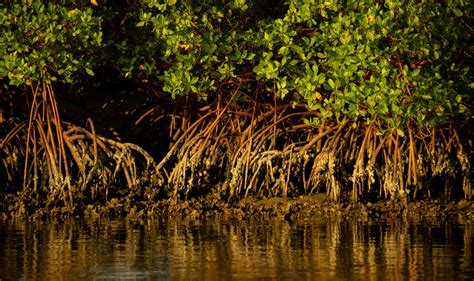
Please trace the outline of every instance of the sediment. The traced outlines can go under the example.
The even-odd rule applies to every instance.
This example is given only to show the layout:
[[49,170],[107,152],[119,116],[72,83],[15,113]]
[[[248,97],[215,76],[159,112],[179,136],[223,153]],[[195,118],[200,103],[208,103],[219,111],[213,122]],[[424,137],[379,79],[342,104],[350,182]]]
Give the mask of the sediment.
[[136,202],[131,206],[119,200],[113,200],[103,205],[88,205],[76,208],[72,210],[64,207],[26,209],[24,204],[17,199],[10,197],[9,204],[1,203],[0,208],[0,220],[39,219],[83,218],[90,219],[128,219],[134,221],[151,220],[194,220],[213,219],[258,221],[279,220],[302,222],[308,222],[335,218],[362,221],[376,221],[411,220],[422,221],[455,220],[465,222],[474,222],[474,205],[472,201],[462,200],[455,200],[447,202],[441,199],[421,200],[407,202],[402,200],[378,200],[374,202],[355,203],[344,199],[339,202],[330,201],[326,194],[319,193],[314,195],[301,196],[294,198],[275,197],[262,199],[250,198],[228,201],[215,194],[192,198],[178,201],[169,199],[153,202]]

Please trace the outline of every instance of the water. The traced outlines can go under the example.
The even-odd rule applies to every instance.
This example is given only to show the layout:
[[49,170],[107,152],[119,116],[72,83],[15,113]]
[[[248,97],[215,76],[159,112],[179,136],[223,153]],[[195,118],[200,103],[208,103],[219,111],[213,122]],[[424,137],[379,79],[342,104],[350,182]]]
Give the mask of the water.
[[441,222],[421,223],[399,221],[363,223],[335,220],[294,223],[284,221],[263,223],[207,221],[155,223],[105,222],[19,223],[0,224],[0,280],[7,280],[251,280],[404,280],[408,279],[473,280],[474,276],[473,262],[474,244],[473,225]]

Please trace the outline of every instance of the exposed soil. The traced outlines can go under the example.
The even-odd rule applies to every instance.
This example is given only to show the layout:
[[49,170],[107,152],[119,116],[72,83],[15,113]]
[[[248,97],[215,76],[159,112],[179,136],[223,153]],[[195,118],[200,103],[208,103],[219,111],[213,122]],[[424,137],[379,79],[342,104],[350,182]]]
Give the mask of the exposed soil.
[[[439,200],[425,200],[410,202],[406,202],[394,200],[389,201],[381,200],[376,202],[352,203],[348,199],[337,202],[330,201],[325,194],[306,195],[295,198],[288,198],[276,197],[264,199],[248,198],[227,202],[218,195],[214,194],[176,202],[170,199],[158,201],[154,203],[140,202],[131,207],[117,200],[112,200],[104,205],[87,205],[80,209],[68,210],[63,207],[45,208],[38,208],[30,211],[20,202],[6,206],[0,206],[0,218],[3,220],[22,219],[26,218],[37,219],[75,217],[81,217],[94,219],[105,218],[127,218],[133,220],[156,219],[162,220],[179,219],[191,220],[200,219],[229,219],[259,221],[272,220],[303,221],[313,221],[317,219],[328,219],[336,217],[362,221],[376,220],[383,221],[389,221],[398,219],[419,220],[431,220],[458,219],[465,222],[474,222],[474,202],[462,200],[446,202]],[[10,198],[7,202],[15,202],[14,198]]]

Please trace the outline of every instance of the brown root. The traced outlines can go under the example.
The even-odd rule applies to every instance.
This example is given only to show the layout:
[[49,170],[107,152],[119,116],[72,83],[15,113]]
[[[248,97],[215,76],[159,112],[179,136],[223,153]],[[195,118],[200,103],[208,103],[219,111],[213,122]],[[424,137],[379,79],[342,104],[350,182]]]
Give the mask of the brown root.
[[186,119],[185,129],[174,134],[175,142],[158,166],[160,173],[167,175],[166,180],[173,198],[181,194],[188,195],[191,191],[208,192],[217,185],[218,191],[228,197],[244,198],[250,195],[259,197],[278,196],[294,196],[325,191],[330,199],[337,202],[345,191],[351,191],[354,202],[373,197],[407,200],[410,195],[414,199],[420,190],[429,194],[430,177],[456,177],[462,174],[465,194],[472,194],[469,178],[470,162],[455,129],[435,129],[429,134],[424,130],[410,125],[405,132],[384,130],[382,122],[374,122],[369,125],[358,123],[352,126],[327,122],[317,125],[303,124],[304,116],[319,116],[316,112],[308,111],[303,107],[274,106],[254,101],[246,109],[242,104],[237,108],[231,99],[223,106],[208,106],[199,111],[199,119]]
[[[11,186],[20,175],[23,188],[19,190],[25,200],[33,198],[39,202],[54,206],[58,204],[72,212],[76,206],[92,202],[98,198],[108,200],[111,193],[120,194],[120,187],[133,190],[143,186],[142,181],[150,182],[150,178],[154,178],[156,184],[160,183],[160,177],[153,168],[155,164],[153,158],[144,150],[136,145],[128,143],[122,143],[96,135],[92,121],[88,120],[89,130],[68,123],[61,120],[52,87],[48,83],[32,87],[32,101],[30,105],[30,113],[28,121],[21,122],[12,128],[0,144],[0,149],[7,157],[1,160]],[[18,163],[23,163],[23,168],[20,168]]]

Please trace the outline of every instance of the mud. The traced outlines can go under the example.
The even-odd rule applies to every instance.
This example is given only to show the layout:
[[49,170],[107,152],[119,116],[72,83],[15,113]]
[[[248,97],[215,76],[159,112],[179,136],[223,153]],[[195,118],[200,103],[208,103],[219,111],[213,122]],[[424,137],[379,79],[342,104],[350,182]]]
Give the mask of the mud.
[[447,220],[456,219],[466,222],[474,222],[474,205],[473,201],[460,200],[448,202],[441,200],[425,200],[408,202],[393,200],[382,200],[374,202],[358,203],[352,203],[348,199],[337,202],[330,201],[325,194],[306,195],[295,198],[288,198],[278,197],[261,199],[249,198],[230,201],[222,198],[217,193],[178,201],[171,199],[166,199],[153,202],[135,202],[129,205],[114,199],[104,204],[78,206],[73,210],[62,207],[38,207],[33,209],[27,206],[18,198],[10,197],[0,205],[0,220],[67,218],[109,219],[118,218],[125,218],[136,221],[151,219],[162,220],[171,220],[175,219],[186,220],[213,219],[259,221],[272,220],[301,221],[328,220],[336,217],[360,221],[379,220],[377,221],[406,220]]

